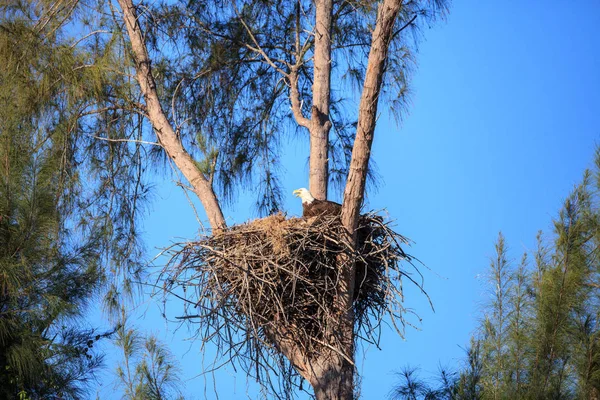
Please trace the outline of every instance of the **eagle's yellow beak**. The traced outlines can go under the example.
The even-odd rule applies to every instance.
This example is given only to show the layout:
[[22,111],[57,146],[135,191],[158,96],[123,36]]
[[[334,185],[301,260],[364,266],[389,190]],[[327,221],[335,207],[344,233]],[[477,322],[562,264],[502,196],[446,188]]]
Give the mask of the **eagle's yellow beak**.
[[294,190],[293,193],[296,197],[300,197],[300,190],[298,189],[296,190]]

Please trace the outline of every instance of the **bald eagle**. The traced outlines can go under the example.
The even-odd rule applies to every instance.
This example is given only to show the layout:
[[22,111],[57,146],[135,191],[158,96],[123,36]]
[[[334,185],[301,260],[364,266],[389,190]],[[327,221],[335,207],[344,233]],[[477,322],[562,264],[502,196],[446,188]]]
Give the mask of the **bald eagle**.
[[319,200],[314,198],[306,188],[301,188],[294,191],[293,194],[302,200],[303,212],[303,217],[308,217],[328,215],[336,216],[341,214],[341,205],[338,203],[326,200]]

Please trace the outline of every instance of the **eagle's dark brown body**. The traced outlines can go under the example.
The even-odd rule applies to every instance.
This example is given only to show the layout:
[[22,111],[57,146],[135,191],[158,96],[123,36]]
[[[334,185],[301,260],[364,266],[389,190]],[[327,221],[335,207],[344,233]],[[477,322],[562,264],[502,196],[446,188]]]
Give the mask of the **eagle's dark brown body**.
[[309,203],[302,203],[303,209],[303,217],[326,216],[335,216],[340,215],[341,211],[341,205],[338,203],[330,201],[318,200],[316,199]]

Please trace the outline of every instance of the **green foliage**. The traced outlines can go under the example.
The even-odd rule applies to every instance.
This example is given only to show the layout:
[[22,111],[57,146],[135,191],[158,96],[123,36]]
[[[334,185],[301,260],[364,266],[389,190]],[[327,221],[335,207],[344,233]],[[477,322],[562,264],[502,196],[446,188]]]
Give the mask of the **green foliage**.
[[179,370],[176,361],[167,348],[160,344],[154,336],[143,338],[134,328],[128,328],[124,317],[117,331],[116,344],[121,350],[123,358],[116,371],[120,387],[123,391],[123,398],[131,400],[156,400],[179,399],[183,398],[180,392],[181,383],[178,376]]
[[508,348],[506,344],[508,340],[510,305],[509,293],[512,283],[512,276],[507,258],[507,250],[503,235],[499,234],[495,247],[496,255],[491,261],[489,273],[490,300],[486,305],[480,333],[485,340],[481,340],[481,355],[485,370],[492,370],[496,372],[483,377],[483,384],[496,394],[505,390],[505,386],[508,379],[504,372],[508,365]]
[[40,142],[36,131],[24,120],[19,126],[23,134],[17,135],[1,134],[0,139],[0,383],[0,398],[51,398],[55,396],[65,398],[77,398],[82,390],[82,384],[91,377],[91,373],[101,364],[101,358],[92,351],[93,343],[101,338],[94,330],[80,327],[80,318],[88,303],[96,293],[102,278],[98,257],[98,239],[94,234],[81,241],[71,235],[65,224],[59,193],[60,171],[56,168],[57,156],[53,149]]
[[[528,254],[524,254],[516,269],[508,258],[504,237],[500,235],[496,244],[496,255],[491,263],[488,284],[491,300],[484,306],[482,322],[479,329],[472,339],[465,367],[455,376],[454,391],[438,397],[422,396],[418,398],[461,399],[598,399],[600,394],[600,262],[600,149],[596,153],[595,170],[585,172],[582,182],[565,201],[554,224],[553,242],[546,244],[541,232],[537,238],[538,245],[533,255],[534,265],[530,266]],[[426,393],[430,386],[421,386],[421,393]],[[399,386],[408,387],[406,378]]]
[[438,384],[434,386],[430,383],[423,380],[418,377],[418,369],[407,367],[398,374],[400,380],[400,384],[394,388],[390,396],[395,399],[402,400],[432,399],[447,398],[444,396],[451,396],[458,390],[456,382],[457,377],[453,373],[448,373],[446,369],[440,368],[439,372],[440,378]]
[[[312,109],[313,62],[315,5],[313,1],[277,2],[258,1],[207,2],[180,2],[164,1],[143,3],[149,11],[140,15],[141,24],[147,33],[146,40],[151,49],[154,69],[163,103],[185,146],[199,161],[205,174],[209,171],[222,201],[232,201],[240,188],[256,188],[258,210],[263,215],[275,212],[281,208],[280,155],[282,140],[298,131],[298,125],[293,121],[289,98],[291,83],[288,75],[294,67],[298,72],[298,87],[303,114],[310,118]],[[357,114],[348,110],[354,105],[347,100],[357,93],[349,89],[361,90],[376,12],[376,2],[334,1],[332,36],[332,82],[349,82],[349,87],[333,85],[331,95],[330,174],[330,183],[340,191],[345,183],[352,147]],[[442,0],[404,2],[389,55],[383,96],[396,114],[401,115],[407,101],[408,84],[419,28],[445,13],[447,2]],[[302,132],[291,137],[307,143],[308,135]],[[408,30],[399,35],[400,29],[408,24]],[[375,176],[371,170],[370,183]]]
[[[114,302],[124,295],[130,295],[133,280],[139,279],[143,264],[138,229],[138,216],[143,210],[150,187],[144,181],[144,172],[152,161],[139,141],[144,128],[137,104],[132,78],[122,72],[129,60],[123,53],[123,43],[119,32],[111,28],[112,16],[98,12],[107,5],[100,3],[74,2],[65,7],[58,7],[52,2],[26,2],[10,1],[1,4],[0,33],[0,57],[5,61],[0,72],[0,137],[13,142],[3,142],[7,154],[27,153],[31,159],[18,161],[30,165],[52,190],[55,204],[60,214],[57,229],[62,239],[74,243],[88,243],[96,258],[95,264],[111,289],[106,305],[113,304],[112,311],[119,311]],[[33,178],[26,174],[18,175],[11,158],[11,175],[4,177],[13,184],[11,192],[24,195]]]
[[[86,326],[82,317],[88,303],[98,296],[100,287],[107,283],[123,289],[126,275],[119,271],[139,268],[140,263],[136,229],[136,216],[145,192],[141,179],[141,147],[127,143],[98,140],[93,136],[118,138],[129,125],[122,120],[117,123],[113,118],[127,114],[111,102],[116,90],[110,86],[125,87],[122,75],[111,73],[108,69],[116,54],[108,47],[77,43],[66,35],[66,26],[73,18],[77,1],[61,8],[50,2],[3,2],[0,20],[0,56],[4,63],[0,71],[0,233],[0,398],[79,398],[85,390],[85,383],[100,365],[103,358],[93,350],[94,343],[107,335]],[[95,110],[102,109],[97,119],[88,117]]]
[[481,343],[472,338],[470,346],[466,351],[466,356],[463,367],[460,372],[456,372],[451,369],[443,367],[439,368],[437,379],[433,381],[421,379],[418,375],[418,369],[407,367],[399,374],[400,379],[397,385],[390,394],[390,398],[396,400],[416,400],[420,399],[429,400],[476,400],[483,399],[482,384],[482,373],[483,367],[481,353]]
[[[24,314],[1,320],[0,337],[8,338],[25,315],[33,321],[45,320],[45,329],[32,322],[18,332],[34,350],[1,361],[24,373],[28,365],[50,363],[37,349],[53,347],[46,341],[51,330],[71,326],[100,280],[106,286],[105,307],[117,319],[123,298],[131,295],[144,273],[144,256],[139,236],[139,220],[150,194],[149,176],[157,171],[172,171],[147,121],[121,19],[112,2],[85,0],[57,4],[49,0],[30,1],[10,0],[0,4],[0,109],[2,152],[2,247],[6,246],[1,267],[0,290],[7,308],[29,307]],[[256,189],[258,210],[264,215],[280,209],[282,199],[279,162],[281,142],[295,129],[289,108],[289,79],[283,78],[278,69],[288,72],[293,64],[299,65],[299,87],[303,113],[310,116],[314,9],[314,2],[169,2],[138,3],[141,26],[149,48],[162,105],[185,148],[193,155],[199,169],[219,191],[223,201],[232,200],[240,188]],[[359,87],[366,60],[375,13],[375,2],[334,2],[333,58],[334,78],[348,77]],[[345,88],[333,87],[330,179],[340,187],[346,176],[356,117],[346,118]],[[414,43],[397,34],[393,41],[388,66],[391,92],[384,94],[399,101],[394,108],[400,111],[405,101]],[[445,12],[444,1],[405,1],[397,30],[409,22],[414,29]],[[52,343],[76,343],[85,337],[64,333],[52,337]],[[257,45],[275,62],[271,65],[255,53]],[[7,347],[21,344],[6,339]],[[36,342],[34,335],[46,338]]]

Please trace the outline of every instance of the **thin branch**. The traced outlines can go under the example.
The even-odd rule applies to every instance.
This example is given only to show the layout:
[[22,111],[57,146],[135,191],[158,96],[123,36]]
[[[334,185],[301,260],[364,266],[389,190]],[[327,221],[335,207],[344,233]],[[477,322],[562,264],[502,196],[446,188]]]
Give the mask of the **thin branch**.
[[85,135],[92,138],[109,142],[113,142],[117,143],[121,142],[125,142],[141,144],[157,146],[163,148],[163,147],[160,143],[156,142],[151,142],[142,140],[134,139],[125,139],[127,138],[116,139],[103,137],[92,135]]
[[[243,44],[251,50],[258,53],[264,58],[265,62],[285,77],[288,77],[288,73],[278,67],[262,48],[255,37],[252,31],[236,8],[235,9],[236,13],[240,21],[246,30],[253,42],[256,47],[254,47],[246,43]],[[277,60],[277,61],[289,66],[287,62],[283,60]]]
[[90,37],[97,34],[104,33],[111,33],[111,31],[105,30],[96,30],[87,34],[80,38],[76,41],[69,47],[74,48],[78,45],[78,44]]
[[308,50],[308,38],[302,46],[300,44],[300,1],[298,1],[296,5],[296,18],[295,41],[295,54],[296,62],[290,69],[290,73],[288,77],[290,89],[290,95],[291,107],[295,120],[301,126],[310,129],[311,121],[310,119],[305,117],[302,111],[302,104],[299,88],[299,76],[298,72],[304,61],[303,60],[304,56]]
[[406,29],[407,28],[417,19],[418,15],[419,14],[415,14],[407,23],[393,33],[392,38],[392,40],[396,38],[396,36]]

